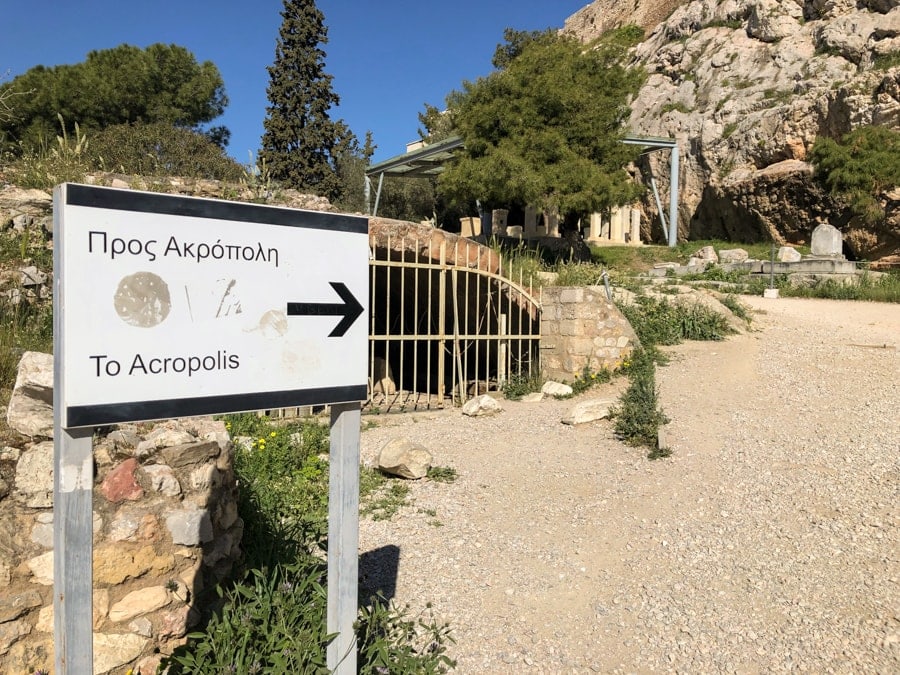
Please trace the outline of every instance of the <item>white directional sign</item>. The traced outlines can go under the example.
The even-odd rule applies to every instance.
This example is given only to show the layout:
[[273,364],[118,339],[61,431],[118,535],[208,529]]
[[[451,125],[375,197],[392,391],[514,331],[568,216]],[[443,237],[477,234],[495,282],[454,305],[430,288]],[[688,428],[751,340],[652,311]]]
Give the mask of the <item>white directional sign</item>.
[[367,218],[222,201],[68,184],[59,187],[56,196],[57,282],[57,332],[63,336],[57,356],[62,378],[63,428],[84,427],[122,422],[362,400],[366,398],[368,314],[368,243]]

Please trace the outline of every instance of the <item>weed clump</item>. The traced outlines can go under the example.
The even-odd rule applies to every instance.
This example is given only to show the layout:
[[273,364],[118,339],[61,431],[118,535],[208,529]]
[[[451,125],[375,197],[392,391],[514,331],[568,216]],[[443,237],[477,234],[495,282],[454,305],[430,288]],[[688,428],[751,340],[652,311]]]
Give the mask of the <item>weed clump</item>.
[[619,403],[610,410],[610,416],[613,420],[615,434],[630,446],[647,446],[650,450],[650,459],[667,456],[669,452],[658,447],[658,432],[660,427],[669,421],[659,405],[655,377],[655,363],[653,355],[649,352],[639,348],[634,351],[626,371],[631,383],[620,397]]
[[[328,465],[324,457],[329,448],[329,428],[312,419],[292,424],[274,424],[267,418],[247,414],[226,416],[226,427],[236,441],[234,468],[240,487],[239,513],[244,522],[244,573],[228,584],[215,589],[218,598],[207,598],[204,605],[219,608],[206,618],[203,628],[187,636],[189,641],[164,660],[163,667],[173,675],[192,673],[327,673],[327,646],[334,636],[326,633],[327,595],[327,566],[320,555],[327,542]],[[394,606],[377,594],[360,609],[357,626],[359,672],[445,673],[456,665],[446,654],[452,639],[449,626],[424,613],[411,617],[408,608]],[[404,503],[408,488],[399,481],[390,481],[373,470],[361,470],[361,502],[373,517],[388,517]]]

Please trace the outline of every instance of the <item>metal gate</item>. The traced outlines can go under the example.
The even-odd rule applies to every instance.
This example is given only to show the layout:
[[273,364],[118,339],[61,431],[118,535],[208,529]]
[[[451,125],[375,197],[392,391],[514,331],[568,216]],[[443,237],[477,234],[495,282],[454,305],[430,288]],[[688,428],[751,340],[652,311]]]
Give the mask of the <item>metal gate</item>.
[[510,378],[528,377],[539,372],[540,326],[540,302],[533,297],[531,285],[526,289],[520,274],[517,283],[505,276],[502,258],[490,249],[464,238],[430,237],[425,240],[389,236],[377,246],[370,243],[369,399],[365,407],[372,412],[392,412],[442,408],[449,403],[461,404],[473,396],[499,389]]

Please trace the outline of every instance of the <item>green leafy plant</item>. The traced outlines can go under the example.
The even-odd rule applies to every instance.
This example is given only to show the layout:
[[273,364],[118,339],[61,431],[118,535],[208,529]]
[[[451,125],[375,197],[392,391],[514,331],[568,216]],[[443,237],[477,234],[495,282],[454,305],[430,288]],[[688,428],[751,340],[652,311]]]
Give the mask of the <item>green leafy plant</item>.
[[[207,616],[203,628],[189,635],[187,643],[162,662],[172,675],[232,673],[328,673],[326,654],[331,635],[326,634],[326,565],[316,553],[326,526],[327,473],[320,455],[328,448],[328,428],[312,420],[282,425],[253,414],[225,416],[226,429],[238,440],[234,467],[242,490],[238,510],[245,523],[245,573],[231,583],[215,588],[216,600],[205,605],[216,610]],[[452,641],[449,626],[424,612],[411,617],[408,607],[397,607],[375,595],[360,610],[357,626],[359,673],[445,673],[456,664],[447,656],[447,647]],[[361,471],[362,499],[381,486],[401,485],[401,481],[390,481],[370,470]],[[307,515],[298,513],[298,505],[311,511]]]
[[876,55],[873,61],[873,68],[877,70],[889,70],[900,65],[900,51],[894,51],[889,53]]
[[23,152],[11,165],[11,173],[15,175],[16,183],[22,187],[49,190],[59,183],[68,182],[84,182],[84,177],[89,168],[89,163],[87,157],[88,139],[76,122],[74,126],[74,135],[69,135],[62,115],[57,115],[61,130],[52,144],[42,137],[40,144]]
[[370,599],[370,604],[362,609],[358,630],[360,665],[358,669],[361,675],[380,675],[384,673],[393,673],[413,675],[434,675],[447,672],[457,665],[447,654],[447,644],[454,642],[449,625],[438,621],[433,617],[432,607],[429,603],[423,612],[411,617],[409,605],[402,608],[389,605],[378,597]]
[[[234,673],[278,675],[285,673],[329,673],[326,660],[327,647],[333,636],[326,633],[327,591],[325,585],[326,564],[310,558],[298,562],[277,565],[271,569],[252,569],[243,580],[227,590],[219,589],[223,609],[211,618],[205,630],[188,634],[188,643],[162,662],[171,675]],[[408,607],[398,608],[375,595],[361,609],[357,626],[359,674],[387,672],[414,675],[421,673],[445,673],[456,664],[445,653],[452,639],[449,626],[423,614],[410,618]]]
[[684,340],[721,340],[727,335],[734,332],[724,316],[701,304],[684,304],[647,296],[638,296],[633,303],[621,303],[619,307],[637,334],[642,345],[647,348],[659,345],[670,345],[677,344]]
[[540,391],[545,379],[539,372],[531,373],[514,374],[507,379],[501,387],[501,391],[506,399],[511,400],[519,400],[527,394]]
[[734,294],[728,294],[721,297],[720,302],[732,312],[737,317],[745,321],[749,325],[752,320],[749,310]]
[[597,385],[610,382],[612,378],[612,373],[606,369],[601,369],[597,371],[593,371],[589,367],[585,366],[580,374],[576,375],[573,381],[568,383],[572,389],[572,393],[567,395],[555,396],[559,399],[566,399],[574,397],[588,390]]
[[877,275],[865,273],[854,281],[842,282],[831,279],[826,279],[810,285],[786,285],[782,287],[780,292],[786,297],[800,297],[897,303],[900,302],[900,273],[893,272]]
[[270,570],[252,569],[244,580],[227,590],[218,590],[223,603],[221,612],[213,616],[205,630],[188,635],[188,645],[176,651],[165,663],[172,675],[192,673],[285,673],[292,672],[327,673],[326,650],[330,638],[325,631],[325,611],[327,603],[327,593],[324,587],[325,565],[317,560],[277,566]]
[[457,472],[453,467],[437,466],[433,466],[428,469],[427,476],[429,479],[435,482],[450,483],[454,482],[458,476]]
[[675,111],[687,114],[691,112],[692,108],[682,102],[671,102],[662,106],[660,111],[662,115],[668,112]]
[[740,19],[735,19],[721,20],[717,19],[711,21],[703,26],[703,28],[708,28],[725,27],[734,30],[741,29],[744,24]]
[[660,427],[669,421],[658,404],[658,393],[655,381],[655,371],[656,365],[652,354],[643,349],[636,349],[632,354],[626,372],[630,381],[628,388],[620,397],[618,404],[610,410],[610,416],[614,423],[614,430],[617,436],[630,445],[647,447],[654,451],[656,456],[665,456],[658,446],[658,432]]
[[376,521],[390,519],[406,504],[410,491],[409,485],[402,479],[389,477],[377,470],[363,467],[360,472],[360,514]]
[[570,262],[558,264],[553,270],[559,275],[555,284],[559,286],[578,286],[603,285],[602,276],[605,268],[602,264],[583,262]]
[[795,96],[791,90],[781,90],[774,88],[764,90],[763,95],[763,99],[777,103],[787,103]]
[[829,190],[832,194],[849,205],[852,211],[865,222],[871,225],[882,222],[886,215],[878,199],[881,192],[900,184],[900,133],[884,126],[867,125],[859,127],[842,137],[839,141],[823,136],[818,137],[811,152],[811,160],[815,167],[815,175]]
[[322,542],[327,531],[327,465],[319,456],[328,453],[328,428],[312,419],[288,426],[275,425],[267,418],[251,414],[230,416],[225,423],[234,437],[242,436],[250,440],[245,444],[238,444],[234,459],[235,472],[242,486],[239,506],[249,519],[245,528],[245,541],[249,536],[251,545],[268,546],[267,541],[253,542],[257,532],[265,531],[265,524],[277,521],[280,526],[291,533],[291,537],[306,546],[313,546]]

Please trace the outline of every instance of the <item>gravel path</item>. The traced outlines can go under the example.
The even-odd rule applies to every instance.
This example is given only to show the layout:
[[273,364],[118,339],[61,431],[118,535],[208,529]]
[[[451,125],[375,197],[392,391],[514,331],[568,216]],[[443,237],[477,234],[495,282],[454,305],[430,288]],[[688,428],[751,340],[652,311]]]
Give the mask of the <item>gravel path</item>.
[[[900,305],[747,297],[744,301],[758,311],[752,332],[718,343],[689,343],[670,349],[672,362],[657,374],[674,456],[657,462],[615,440],[607,420],[572,428],[559,422],[575,401],[503,402],[505,412],[493,418],[464,418],[459,411],[376,418],[378,426],[362,433],[363,462],[371,462],[383,442],[400,435],[429,447],[437,465],[455,467],[460,477],[452,483],[413,482],[410,504],[390,521],[362,520],[360,534],[363,580],[417,611],[432,602],[435,616],[452,624],[459,673],[725,672],[900,673],[900,554],[897,531],[900,476]],[[581,396],[614,398],[626,383],[618,381]]]

